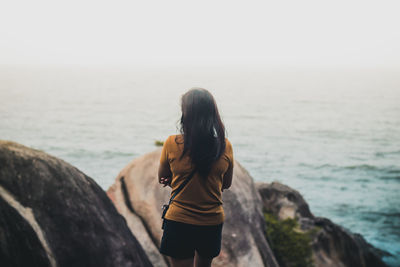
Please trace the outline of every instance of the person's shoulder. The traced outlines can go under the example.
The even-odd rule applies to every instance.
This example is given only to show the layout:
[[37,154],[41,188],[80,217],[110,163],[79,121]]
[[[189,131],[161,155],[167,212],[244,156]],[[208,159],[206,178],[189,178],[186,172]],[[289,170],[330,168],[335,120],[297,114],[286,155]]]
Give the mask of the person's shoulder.
[[233,166],[234,161],[233,150],[231,142],[226,138],[225,139],[225,149],[224,156],[225,160],[226,160]]
[[181,142],[183,138],[181,134],[177,134],[175,135],[170,135],[166,140],[164,143],[166,145],[176,145]]
[[228,138],[225,138],[226,147],[229,147],[227,146],[232,147],[232,145]]
[[226,138],[225,137],[226,151],[228,154],[232,154],[233,150],[231,142]]

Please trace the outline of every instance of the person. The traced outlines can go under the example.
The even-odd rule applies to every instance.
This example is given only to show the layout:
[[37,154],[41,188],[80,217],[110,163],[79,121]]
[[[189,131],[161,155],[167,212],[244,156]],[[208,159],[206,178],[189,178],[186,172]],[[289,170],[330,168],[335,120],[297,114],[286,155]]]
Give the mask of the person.
[[232,145],[225,137],[225,128],[219,114],[215,100],[210,92],[202,88],[192,88],[181,97],[181,111],[180,130],[181,134],[169,136],[164,143],[161,155],[158,175],[159,183],[172,188],[171,196],[188,177],[193,170],[194,174],[182,190],[176,195],[166,213],[164,220],[164,230],[161,242],[160,252],[167,256],[172,266],[176,267],[185,266],[193,266],[200,267],[211,266],[213,258],[219,255],[221,248],[222,230],[224,218],[224,211],[222,205],[222,190],[230,188],[232,181],[233,167],[234,163]]

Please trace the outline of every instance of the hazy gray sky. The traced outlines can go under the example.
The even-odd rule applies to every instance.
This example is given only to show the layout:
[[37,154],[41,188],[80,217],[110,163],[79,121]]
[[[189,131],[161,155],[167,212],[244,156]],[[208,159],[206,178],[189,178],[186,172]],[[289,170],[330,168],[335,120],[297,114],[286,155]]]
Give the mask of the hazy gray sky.
[[7,0],[0,3],[0,64],[169,64],[173,63],[182,64],[245,64],[313,66],[317,65],[340,66],[389,66],[400,66],[400,1],[355,1],[351,0],[315,1],[298,0],[294,1],[224,1],[220,0],[206,1],[175,1],[171,0],[157,1],[91,1],[81,0],[75,1]]

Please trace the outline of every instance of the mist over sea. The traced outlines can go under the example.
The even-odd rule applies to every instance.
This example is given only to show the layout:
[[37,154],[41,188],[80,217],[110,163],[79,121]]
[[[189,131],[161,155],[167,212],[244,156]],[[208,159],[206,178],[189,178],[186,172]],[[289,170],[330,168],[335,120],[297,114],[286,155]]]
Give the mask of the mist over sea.
[[188,89],[195,86],[207,88],[214,94],[234,149],[234,156],[249,172],[255,180],[267,182],[278,181],[298,190],[310,205],[311,211],[317,216],[324,216],[354,232],[362,234],[369,242],[393,255],[383,258],[390,265],[399,266],[400,258],[400,78],[398,70],[269,69],[216,67],[212,68],[128,68],[38,67],[34,68],[0,67],[0,139],[11,140],[39,149],[63,159],[95,179],[106,191],[121,169],[133,159],[155,149],[154,140],[165,140],[169,135],[177,133],[177,124],[180,113],[180,96]]

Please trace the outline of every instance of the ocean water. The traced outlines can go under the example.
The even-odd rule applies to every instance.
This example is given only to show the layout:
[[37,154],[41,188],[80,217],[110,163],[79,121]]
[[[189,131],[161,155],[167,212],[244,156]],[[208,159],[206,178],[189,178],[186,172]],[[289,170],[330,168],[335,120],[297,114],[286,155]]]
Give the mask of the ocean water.
[[369,243],[391,254],[383,259],[392,266],[400,266],[400,79],[399,70],[270,69],[243,67],[185,67],[134,68],[34,67],[0,67],[0,138],[15,141],[44,151],[61,158],[74,165],[97,181],[105,190],[110,186],[121,169],[134,158],[156,149],[153,141],[166,139],[168,135],[176,133],[180,110],[180,96],[188,89],[194,86],[207,88],[214,94],[234,148],[234,155],[256,180],[267,182],[278,181],[299,190],[309,204],[314,215],[326,217],[354,232],[362,234]]

